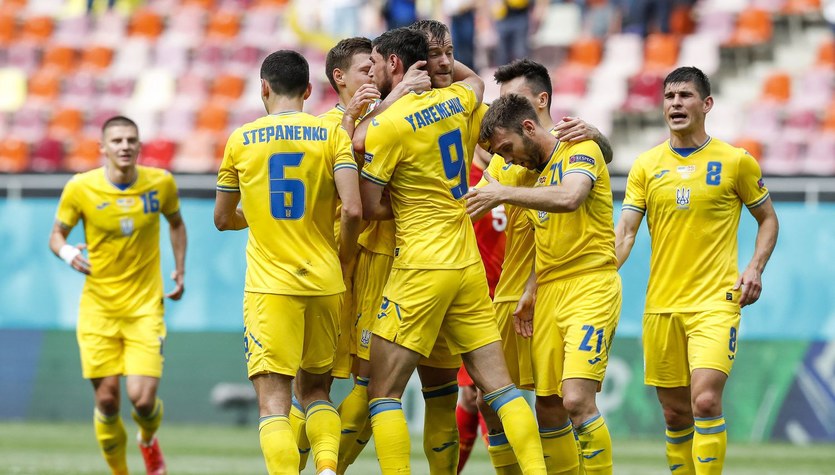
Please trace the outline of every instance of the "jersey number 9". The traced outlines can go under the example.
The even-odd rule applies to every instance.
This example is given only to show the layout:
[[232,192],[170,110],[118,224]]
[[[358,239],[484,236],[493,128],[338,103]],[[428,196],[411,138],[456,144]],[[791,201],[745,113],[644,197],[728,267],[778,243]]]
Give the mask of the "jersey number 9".
[[[460,129],[455,129],[440,136],[438,140],[439,148],[446,178],[450,180],[458,178],[458,185],[449,189],[454,199],[460,199],[468,190],[466,162]],[[451,150],[455,149],[454,156]]]

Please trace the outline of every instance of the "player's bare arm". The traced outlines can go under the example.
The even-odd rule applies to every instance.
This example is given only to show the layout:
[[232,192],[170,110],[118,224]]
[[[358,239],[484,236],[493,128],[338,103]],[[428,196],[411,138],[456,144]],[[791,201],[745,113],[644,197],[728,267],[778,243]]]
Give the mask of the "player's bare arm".
[[349,134],[352,138],[352,143],[356,156],[360,157],[364,155],[365,151],[365,139],[368,127],[372,119],[384,111],[402,97],[411,92],[421,93],[431,89],[431,81],[427,72],[421,68],[426,65],[426,61],[418,61],[408,69],[403,78],[392,90],[387,97],[368,114],[364,117],[360,124],[356,126],[353,134]]
[[359,180],[357,171],[352,168],[340,168],[334,172],[334,179],[338,194],[342,204],[340,220],[340,232],[339,257],[344,279],[350,279],[358,250],[357,240],[361,229],[362,209],[359,187]]
[[514,326],[516,333],[523,337],[528,338],[532,337],[533,331],[533,321],[536,298],[537,284],[534,264],[532,261],[531,271],[525,285],[525,289],[513,313]]
[[605,163],[609,164],[613,159],[613,151],[609,141],[595,126],[575,117],[563,117],[561,121],[556,124],[553,129],[556,133],[556,137],[563,142],[574,143],[586,140],[592,140],[598,145],[601,150]]
[[353,136],[356,126],[356,120],[364,115],[371,104],[380,99],[380,93],[372,83],[361,85],[346,106],[342,121],[342,126],[348,133],[349,137]]
[[752,304],[757,301],[761,293],[762,288],[761,275],[775,247],[779,229],[778,219],[770,198],[758,207],[749,210],[758,223],[758,230],[756,238],[754,254],[751,260],[735,284],[734,290],[742,289],[739,302],[741,307]]
[[384,187],[366,179],[360,180],[360,193],[362,200],[362,207],[363,219],[370,220],[389,220],[394,219],[390,198]]
[[170,237],[175,263],[175,270],[172,271],[171,278],[175,283],[175,288],[164,296],[176,301],[181,299],[184,292],[185,259],[187,244],[187,236],[185,224],[179,211],[169,215],[165,216],[169,224]]
[[493,208],[499,204],[506,203],[540,211],[555,213],[574,212],[585,201],[591,189],[593,182],[589,177],[583,174],[576,173],[565,175],[561,184],[555,186],[539,187],[510,187],[502,185],[492,177],[486,175],[488,184],[481,188],[472,190],[463,197],[467,200],[467,210],[470,216],[477,216]]
[[635,238],[644,215],[636,210],[624,209],[615,228],[615,249],[617,260],[617,267],[618,269],[627,261],[635,242]]
[[86,244],[82,243],[73,246],[67,243],[67,238],[73,228],[59,221],[56,221],[51,232],[49,244],[50,248],[54,254],[63,260],[75,270],[86,275],[91,275],[91,265],[87,258],[83,255],[82,251],[86,248]]
[[453,72],[453,80],[457,82],[466,82],[473,90],[477,99],[477,105],[483,101],[484,85],[484,81],[474,71],[464,64],[459,62],[456,62]]
[[232,230],[239,230],[247,228],[248,224],[242,210],[238,206],[241,196],[240,192],[216,191],[216,200],[214,212],[214,222],[217,229],[221,231]]

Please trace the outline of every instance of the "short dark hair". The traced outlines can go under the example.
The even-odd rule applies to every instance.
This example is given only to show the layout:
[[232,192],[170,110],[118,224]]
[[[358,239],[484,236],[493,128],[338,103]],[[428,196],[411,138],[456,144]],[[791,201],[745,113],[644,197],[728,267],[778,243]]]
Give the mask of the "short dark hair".
[[338,92],[337,84],[333,76],[334,69],[347,70],[351,65],[354,55],[362,53],[366,53],[370,54],[372,50],[371,40],[363,37],[352,37],[340,41],[327,53],[325,66],[326,70],[326,75],[334,90]]
[[309,83],[309,67],[307,61],[300,53],[290,50],[280,50],[272,53],[263,60],[260,70],[260,77],[267,81],[272,91],[278,95],[292,97],[303,95]]
[[522,122],[527,119],[534,121],[538,125],[540,124],[535,110],[530,101],[526,98],[516,94],[508,94],[499,98],[490,105],[482,120],[479,136],[479,143],[487,142],[494,134],[496,128],[501,128],[512,131],[521,135],[523,132]]
[[442,40],[446,35],[450,34],[449,28],[443,23],[437,20],[429,19],[422,19],[424,20],[419,20],[409,25],[409,29],[420,31],[437,40]]
[[131,126],[135,128],[138,133],[138,125],[134,121],[127,117],[122,115],[118,115],[109,118],[103,123],[102,128],[102,135],[109,127],[120,126]]
[[679,67],[667,75],[663,84],[664,90],[670,84],[690,82],[694,84],[702,100],[711,95],[711,86],[708,77],[699,69],[695,67]]
[[394,54],[400,59],[403,64],[405,71],[418,61],[425,61],[428,57],[428,41],[425,33],[405,27],[400,27],[383,33],[372,41],[372,46],[377,49],[378,53],[387,59],[390,55]]
[[511,81],[519,77],[524,77],[531,90],[535,94],[539,94],[545,91],[548,95],[547,107],[550,109],[552,97],[552,84],[550,76],[546,67],[540,63],[527,59],[519,59],[498,68],[494,75],[495,81],[500,85]]

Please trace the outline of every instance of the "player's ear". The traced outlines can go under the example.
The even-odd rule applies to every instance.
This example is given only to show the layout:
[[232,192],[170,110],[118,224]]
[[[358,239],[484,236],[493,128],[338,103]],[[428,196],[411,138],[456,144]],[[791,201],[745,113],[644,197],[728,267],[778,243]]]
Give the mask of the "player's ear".
[[311,94],[312,90],[312,87],[311,83],[308,83],[303,98],[305,100],[307,100]]
[[709,96],[705,99],[703,109],[705,114],[707,114],[712,108],[714,103],[713,96]]
[[262,99],[266,100],[269,98],[271,89],[270,88],[269,84],[264,78],[260,79],[260,85],[261,83],[260,91]]
[[522,123],[523,130],[525,134],[531,137],[534,135],[536,128],[536,124],[530,119],[524,119]]
[[[400,60],[401,59],[394,54],[391,54],[389,57],[388,65],[391,73],[393,73],[397,70],[398,66],[403,64]],[[404,72],[405,74],[405,69]]]
[[335,83],[340,86],[344,86],[345,85],[344,74],[342,70],[338,68],[336,68],[332,71],[332,75]]
[[537,109],[542,109],[547,107],[549,98],[547,92],[543,91],[537,95],[537,103],[536,105]]

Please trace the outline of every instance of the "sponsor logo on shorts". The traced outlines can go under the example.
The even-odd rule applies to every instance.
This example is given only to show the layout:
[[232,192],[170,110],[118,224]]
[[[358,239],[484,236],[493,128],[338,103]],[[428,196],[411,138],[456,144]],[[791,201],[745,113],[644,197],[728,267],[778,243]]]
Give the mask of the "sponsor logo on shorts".
[[593,365],[601,361],[601,358],[598,356],[593,359],[589,359],[588,362],[589,364]]
[[600,449],[587,454],[583,454],[583,456],[585,459],[589,459],[593,458],[604,451],[606,449]]
[[576,155],[572,155],[569,159],[569,163],[573,163],[584,162],[593,165],[595,164],[595,160],[591,157],[583,154],[578,154]]
[[367,329],[363,329],[361,333],[361,339],[360,343],[363,348],[368,348],[368,347],[370,343],[372,333],[371,331]]

